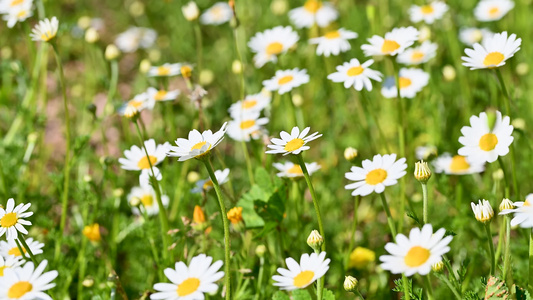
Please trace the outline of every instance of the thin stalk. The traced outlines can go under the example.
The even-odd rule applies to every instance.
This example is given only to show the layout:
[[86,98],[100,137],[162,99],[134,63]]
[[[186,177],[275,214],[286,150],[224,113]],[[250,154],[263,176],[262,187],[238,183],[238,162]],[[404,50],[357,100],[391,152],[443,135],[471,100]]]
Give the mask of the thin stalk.
[[382,129],[378,118],[376,114],[374,113],[376,112],[373,108],[371,102],[366,94],[366,92],[362,91],[361,92],[362,98],[364,102],[364,104],[362,105],[367,112],[372,118],[378,130],[378,132],[387,152],[391,153],[390,149],[387,142],[385,135]]
[[263,276],[264,262],[264,257],[260,257],[260,267],[258,273],[258,278],[256,288],[256,294],[254,299],[257,300],[258,300],[263,290],[263,285],[261,284],[263,280]]
[[504,95],[506,100],[505,103],[506,115],[510,115],[511,111],[510,107],[511,99],[510,95],[508,92],[504,82],[503,77],[499,68],[495,68],[495,71],[501,87],[501,89]]
[[500,155],[498,158],[499,165],[502,170],[504,175],[504,181],[505,185],[504,190],[504,194],[508,197],[507,192],[510,187],[509,180],[505,166],[501,157]]
[[85,250],[86,252],[88,238],[82,236],[83,240],[81,244],[81,248],[78,255],[79,264],[78,275],[77,295],[78,299],[82,300],[83,298],[83,282],[85,275],[86,267]]
[[491,229],[490,226],[490,222],[486,224],[485,223],[485,227],[488,239],[490,255],[490,260],[491,264],[490,275],[495,275],[496,268],[495,267],[495,254],[494,247],[492,239]]
[[382,192],[380,195],[382,202],[382,204],[387,216],[387,219],[390,230],[393,237],[393,239],[395,239],[397,234],[395,226],[386,198],[384,193]]
[[429,276],[430,276],[429,274],[425,276],[423,276],[423,280],[425,287],[428,300],[430,300],[434,299],[433,295],[433,291],[430,280]]
[[[317,292],[317,299],[323,299],[323,295],[324,281],[324,275],[323,277],[317,280],[316,290]],[[315,248],[315,252],[318,256],[320,254],[320,250],[317,248]]]
[[241,143],[242,148],[246,163],[248,175],[250,183],[250,185],[253,185],[254,183],[254,178],[252,165],[249,153],[248,152],[247,146],[244,140],[242,140]]
[[505,236],[504,255],[504,259],[503,276],[503,280],[507,280],[507,276],[510,269],[509,270],[510,257],[511,253],[510,252],[510,239],[511,231],[510,220],[510,216],[506,215],[505,218],[505,230],[506,234]]
[[17,239],[20,243],[24,248],[28,254],[35,265],[36,267],[38,264],[38,262],[36,258],[32,252],[30,248],[26,242],[24,238],[19,238],[21,239]]
[[225,266],[225,279],[226,291],[225,300],[232,300],[231,293],[231,270],[230,265],[231,261],[230,252],[231,248],[230,242],[229,221],[227,217],[227,214],[222,191],[219,185],[209,158],[205,157],[203,160],[205,166],[209,174],[210,178],[213,183],[214,187],[219,203],[221,211],[221,216],[223,223],[224,230],[225,260],[224,264]]
[[427,183],[421,183],[422,187],[423,195],[423,223],[426,224],[428,223],[428,198]]
[[[398,65],[394,57],[391,57],[394,73],[397,92],[397,99],[398,125],[399,147],[399,153],[401,157],[405,157],[405,148],[406,144],[405,131],[404,108],[400,88],[400,78],[399,74],[400,70]],[[405,212],[405,201],[406,203],[405,194],[406,187],[405,182],[405,177],[400,179],[400,209],[399,213],[401,217],[399,219],[399,228],[403,228],[403,219]]]
[[202,46],[202,35],[200,26],[198,22],[194,22],[194,30],[196,42],[197,65],[198,73],[199,74],[202,69],[202,51],[203,47]]
[[533,294],[533,229],[530,229],[529,236],[529,264],[528,283],[528,290],[530,294]]
[[[356,290],[356,295],[357,295],[363,300],[364,300],[364,298],[360,291],[358,290]],[[408,299],[409,299],[409,297],[405,298]]]
[[444,274],[441,277],[441,278],[452,292],[457,300],[461,300],[462,299],[459,293],[452,284],[446,277]]
[[[361,197],[360,195],[359,195],[354,198],[354,214],[352,226],[351,238],[349,244],[347,259],[347,261],[349,261],[349,257],[354,245],[358,220],[358,208]],[[346,263],[345,268],[346,271],[348,268],[348,263]]]
[[244,62],[242,58],[241,52],[239,48],[238,39],[238,35],[237,33],[238,27],[237,27],[233,29],[233,33],[235,45],[236,53],[237,53],[237,57],[241,65],[240,75],[241,83],[240,95],[240,99],[245,99],[245,82],[244,73],[245,67]]
[[405,277],[405,274],[402,274],[402,281],[403,285],[404,299],[406,300],[410,300],[410,295],[408,283],[408,279],[406,275]]

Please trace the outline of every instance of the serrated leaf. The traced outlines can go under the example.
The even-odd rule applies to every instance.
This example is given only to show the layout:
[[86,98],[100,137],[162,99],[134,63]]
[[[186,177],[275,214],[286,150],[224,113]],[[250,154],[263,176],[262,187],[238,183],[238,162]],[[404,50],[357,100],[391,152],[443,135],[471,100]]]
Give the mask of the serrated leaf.
[[323,289],[323,296],[322,300],[334,300],[336,299],[334,293],[332,291],[325,289]]
[[278,291],[273,295],[272,300],[290,300],[290,297],[288,295],[281,291]]
[[308,291],[307,290],[303,290],[299,289],[301,290],[294,290],[292,293],[292,299],[295,300],[312,300],[312,299]]
[[516,297],[517,300],[532,300],[532,298],[529,292],[526,290],[522,288],[515,285],[513,286],[515,291]]

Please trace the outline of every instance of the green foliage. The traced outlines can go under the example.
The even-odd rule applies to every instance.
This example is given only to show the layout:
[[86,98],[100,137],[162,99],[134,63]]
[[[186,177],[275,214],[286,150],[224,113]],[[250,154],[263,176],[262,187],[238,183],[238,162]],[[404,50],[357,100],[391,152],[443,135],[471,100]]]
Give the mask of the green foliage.
[[272,300],[290,300],[290,297],[285,293],[281,291],[276,291],[278,292],[275,292],[272,298]]
[[336,298],[333,292],[327,289],[323,289],[323,300],[335,300]]
[[310,293],[305,289],[298,289],[291,292],[293,300],[312,300]]
[[[419,288],[417,288],[413,289],[413,283],[411,279],[407,279],[407,286],[408,292],[410,296],[410,299],[417,300],[422,300],[423,298],[422,299],[423,290]],[[401,293],[401,299],[406,299],[404,294],[405,292],[403,282],[403,278],[400,278],[395,280],[394,281],[395,286],[392,290],[396,292]]]
[[488,280],[486,285],[485,292],[485,299],[487,300],[508,299],[509,297],[509,292],[505,284],[505,281],[501,280],[497,277],[491,276]]

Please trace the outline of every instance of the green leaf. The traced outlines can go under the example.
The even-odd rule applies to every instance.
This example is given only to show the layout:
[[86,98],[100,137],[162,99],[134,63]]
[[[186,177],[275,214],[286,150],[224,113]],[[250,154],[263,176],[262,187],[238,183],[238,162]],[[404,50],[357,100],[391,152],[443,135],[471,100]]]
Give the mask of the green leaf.
[[528,291],[522,288],[515,285],[512,287],[514,287],[516,295],[516,299],[519,300],[531,300],[532,298]]
[[288,295],[281,291],[278,291],[273,295],[272,300],[290,300],[290,297]]
[[293,300],[312,300],[312,299],[308,291],[300,289],[301,290],[295,290],[292,292]]
[[322,300],[334,300],[336,299],[334,293],[332,291],[325,289],[323,289],[323,296]]

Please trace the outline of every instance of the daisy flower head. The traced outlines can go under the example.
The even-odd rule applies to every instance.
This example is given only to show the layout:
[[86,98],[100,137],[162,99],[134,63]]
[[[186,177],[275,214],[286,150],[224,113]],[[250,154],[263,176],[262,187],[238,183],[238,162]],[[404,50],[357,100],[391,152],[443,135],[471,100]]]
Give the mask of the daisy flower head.
[[39,41],[48,42],[54,38],[57,34],[59,24],[58,20],[55,16],[50,19],[45,19],[40,21],[32,30],[30,37],[35,41]]
[[265,88],[270,91],[277,91],[280,95],[289,92],[293,89],[301,85],[309,82],[309,76],[306,69],[302,69],[294,68],[295,69],[281,70],[276,71],[275,76],[268,80],[264,80],[262,83]]
[[[157,215],[159,212],[159,207],[156,199],[156,195],[155,191],[152,186],[148,185],[141,185],[138,187],[133,187],[131,191],[127,197],[128,203],[133,204],[138,204],[138,208],[137,206],[132,207],[133,214],[138,215],[142,215],[142,213],[146,212],[146,214],[150,216]],[[161,201],[163,206],[167,207],[169,202],[169,197],[166,195],[161,195]]]
[[261,135],[264,126],[269,122],[269,118],[260,118],[260,113],[256,111],[245,114],[241,117],[229,121],[228,126],[228,135],[234,140],[239,141],[243,141],[247,142],[251,139],[258,139]]
[[[273,163],[273,166],[280,171],[276,176],[283,178],[303,178],[304,176],[302,169],[300,165],[289,162],[283,163]],[[322,167],[316,162],[311,163],[305,163],[308,172],[310,176]]]
[[19,5],[13,6],[4,14],[3,19],[8,22],[7,23],[8,28],[13,28],[16,24],[16,23],[25,21],[25,20],[33,15],[32,8],[33,4],[32,1],[25,1]]
[[9,268],[13,269],[16,268],[20,267],[24,262],[20,257],[13,256],[9,256],[4,259],[4,257],[0,256],[0,277],[1,279],[4,275],[4,271]]
[[[119,158],[119,163],[121,164],[121,168],[125,170],[141,170],[148,169],[161,163],[165,158],[166,154],[170,147],[170,143],[166,142],[163,144],[156,144],[155,139],[151,139],[144,142],[144,146],[146,150],[135,145],[132,146],[129,150],[125,150],[124,153],[125,158]],[[146,153],[146,152],[148,153],[148,157]]]
[[413,23],[417,23],[423,21],[428,24],[433,24],[435,20],[438,20],[442,18],[444,14],[448,11],[448,5],[441,1],[434,1],[428,4],[420,6],[416,5],[412,5],[409,10],[410,19]]
[[182,64],[178,63],[171,64],[169,63],[165,63],[164,65],[151,67],[150,68],[147,73],[148,78],[149,77],[165,77],[176,76],[181,74],[181,70]]
[[271,154],[283,153],[283,155],[293,154],[297,155],[306,150],[310,149],[310,147],[306,145],[309,142],[323,136],[317,132],[307,136],[310,130],[310,127],[306,127],[305,129],[300,132],[300,128],[294,126],[290,134],[288,132],[282,131],[280,134],[281,139],[275,138],[271,139],[272,144],[266,146],[272,150],[268,150],[264,153]]
[[351,44],[347,41],[358,37],[358,33],[341,28],[337,30],[330,31],[323,36],[315,38],[311,38],[309,41],[310,44],[318,44],[316,52],[317,55],[323,55],[327,57],[331,55],[338,55],[342,52],[345,52],[351,49]]
[[218,2],[204,12],[200,17],[200,22],[205,25],[219,25],[230,21],[233,16],[233,11],[227,2]]
[[497,160],[499,156],[505,156],[509,151],[509,147],[514,139],[512,133],[514,128],[510,123],[510,118],[506,116],[502,118],[502,114],[497,110],[495,124],[493,128],[489,128],[489,123],[487,114],[483,112],[478,116],[471,116],[470,121],[470,126],[466,126],[462,127],[461,131],[463,135],[459,138],[459,142],[464,146],[458,150],[458,155],[466,156],[469,161],[474,161],[482,163],[487,162],[491,163]]
[[533,228],[533,194],[528,194],[525,201],[519,201],[512,204],[517,208],[511,209],[506,209],[498,214],[502,215],[513,213],[515,217],[510,221],[511,226],[516,226],[518,225],[523,228]]
[[24,227],[24,225],[29,226],[33,224],[29,221],[25,220],[25,218],[32,216],[34,212],[27,211],[31,205],[31,203],[26,204],[22,203],[15,207],[15,202],[13,198],[9,198],[7,202],[5,209],[0,206],[0,237],[5,234],[7,240],[17,239],[19,231],[22,234],[28,234],[28,231]]
[[485,223],[490,222],[494,215],[494,212],[490,204],[487,200],[483,199],[484,200],[478,200],[478,205],[471,201],[471,207],[474,213],[476,219],[480,222]]
[[465,49],[466,56],[461,57],[463,61],[463,66],[470,67],[470,70],[481,69],[491,69],[505,65],[506,60],[514,56],[515,53],[520,50],[521,42],[521,38],[517,38],[516,34],[512,34],[508,36],[507,32],[494,34],[494,35],[485,39],[483,39],[482,44],[477,43],[473,45],[473,49]]
[[427,62],[436,56],[436,52],[438,48],[438,45],[429,41],[424,41],[420,46],[406,49],[404,52],[398,55],[397,60],[400,63],[408,65],[418,65]]
[[247,95],[244,100],[241,100],[231,105],[228,111],[231,117],[236,119],[241,117],[249,113],[254,112],[259,112],[270,104],[271,98],[269,93],[257,93],[259,94]]
[[291,22],[295,24],[297,28],[311,28],[315,23],[320,27],[326,27],[332,22],[338,18],[338,11],[334,8],[332,4],[328,2],[323,2],[319,0],[307,0],[304,5],[304,6],[293,9],[289,11],[289,15]]
[[459,34],[459,38],[463,43],[467,45],[472,46],[477,43],[479,43],[484,39],[486,39],[494,35],[494,33],[488,29],[486,28],[464,27],[466,28],[461,28]]
[[327,78],[335,82],[343,82],[345,88],[349,88],[353,86],[355,90],[360,91],[364,89],[371,91],[373,87],[370,79],[380,82],[382,81],[382,74],[378,71],[368,68],[373,64],[374,60],[370,59],[362,64],[358,60],[354,58],[349,61],[344,63],[336,67],[337,72],[328,75]]
[[220,130],[214,133],[210,129],[201,133],[196,129],[189,132],[188,139],[178,138],[175,142],[177,146],[171,146],[170,150],[167,154],[168,156],[179,157],[178,161],[184,161],[193,158],[199,159],[208,153],[222,141],[227,129],[227,121],[222,126]]
[[356,182],[344,186],[349,190],[353,189],[352,195],[355,196],[359,195],[364,196],[371,194],[372,192],[381,193],[384,191],[386,186],[391,186],[397,184],[399,178],[403,177],[406,173],[407,164],[405,158],[395,159],[397,158],[396,154],[381,155],[379,154],[374,156],[372,160],[367,159],[362,162],[362,167],[353,166],[345,175],[345,178]]
[[224,276],[224,272],[219,270],[224,263],[220,260],[213,263],[213,258],[204,254],[199,254],[191,259],[189,266],[180,261],[175,264],[175,268],[168,268],[164,270],[164,274],[172,283],[155,283],[154,288],[157,292],[151,295],[149,299],[156,300],[164,299],[181,300],[187,300],[204,299],[204,293],[215,293],[219,287],[214,283]]
[[159,90],[155,88],[151,87],[149,87],[146,92],[146,97],[148,98],[148,102],[153,103],[160,101],[170,101],[174,100],[180,95],[180,91],[178,90],[174,90],[168,91],[163,89]]
[[0,0],[0,14],[8,14],[10,10],[11,10],[16,7],[21,6],[28,5],[28,3],[31,4],[33,3],[33,0]]
[[315,253],[307,254],[301,254],[300,263],[290,257],[285,260],[288,269],[278,268],[277,270],[280,275],[275,275],[271,278],[275,281],[274,286],[280,287],[280,289],[289,291],[297,289],[302,289],[308,286],[325,275],[329,268],[330,258],[326,259],[326,252],[322,252],[319,254]]
[[448,153],[443,153],[442,155],[437,157],[433,163],[436,173],[444,173],[450,175],[465,175],[469,174],[480,173],[484,171],[484,162],[480,162],[472,161],[468,160],[467,157],[459,155],[452,156]]
[[[400,94],[402,98],[414,98],[418,92],[420,92],[429,82],[429,74],[424,71],[420,69],[414,68],[401,68],[399,74],[399,78]],[[393,98],[397,97],[397,92],[396,81],[394,77],[388,77],[385,81],[382,87],[381,91],[382,95],[386,98]]]
[[157,33],[154,29],[139,27],[131,27],[124,32],[118,35],[114,43],[122,52],[127,53],[131,53],[136,51],[140,48],[143,49],[147,49],[153,46],[157,38]]
[[0,299],[7,299],[5,300],[17,299],[48,300],[52,300],[52,298],[44,292],[56,286],[52,281],[58,276],[58,272],[54,270],[48,272],[44,272],[47,265],[47,260],[43,260],[36,268],[33,262],[28,262],[22,267],[13,269],[9,268],[4,270],[4,276],[0,285]]
[[415,157],[419,160],[427,160],[433,155],[435,155],[436,156],[438,151],[437,147],[433,145],[427,145],[425,146],[420,146],[416,147],[415,152]]
[[[214,186],[213,181],[209,178],[206,179],[197,181],[196,183],[196,187],[190,191],[193,193],[198,193],[207,192],[213,188]],[[221,185],[229,181],[229,175],[230,171],[229,168],[227,168],[223,170],[216,170],[214,173],[216,178],[219,185]]]
[[[0,241],[0,255],[6,258],[13,256],[20,258],[27,253],[25,248],[23,248],[23,254],[19,249],[15,240]],[[35,255],[43,253],[43,250],[44,244],[33,240],[33,238],[24,239],[31,251]]]
[[477,20],[482,22],[486,22],[500,20],[504,16],[512,9],[514,8],[514,2],[511,0],[481,0],[477,5],[474,10],[474,15]]
[[452,239],[452,236],[444,237],[446,231],[443,227],[434,233],[431,224],[425,224],[422,229],[414,228],[410,231],[409,238],[402,234],[396,235],[396,243],[386,243],[385,248],[389,255],[380,256],[381,266],[384,269],[389,271],[394,274],[398,274],[403,273],[407,276],[411,276],[415,274],[426,275],[431,271],[431,266],[436,263],[442,261],[442,256],[450,250],[448,246]]
[[419,32],[418,30],[411,26],[407,27],[395,28],[390,32],[386,33],[384,37],[379,36],[375,35],[368,39],[369,44],[365,44],[361,46],[361,48],[366,56],[379,56],[388,55],[393,56],[399,53],[402,53],[406,48],[411,46],[414,42],[418,40]]
[[253,53],[256,53],[253,59],[256,67],[260,68],[268,62],[277,62],[278,55],[285,53],[292,47],[294,46],[299,39],[298,34],[289,26],[284,27],[282,26],[278,26],[271,29],[268,29],[263,32],[258,32],[252,37],[248,43],[248,45]]
[[134,96],[134,98],[128,101],[121,106],[117,111],[119,115],[127,117],[129,116],[128,113],[132,110],[137,111],[135,112],[140,112],[145,109],[153,109],[155,102],[152,98],[149,97],[147,93],[142,93]]

